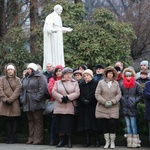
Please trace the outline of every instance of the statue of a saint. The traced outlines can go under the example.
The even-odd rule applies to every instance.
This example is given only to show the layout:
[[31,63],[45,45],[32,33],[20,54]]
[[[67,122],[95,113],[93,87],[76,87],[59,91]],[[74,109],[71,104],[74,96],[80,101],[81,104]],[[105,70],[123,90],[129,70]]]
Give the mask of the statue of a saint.
[[54,11],[46,17],[44,26],[43,30],[44,36],[44,54],[43,69],[46,69],[46,64],[51,63],[55,67],[57,65],[63,65],[61,66],[65,67],[64,57],[63,42],[63,33],[70,32],[73,30],[72,28],[68,27],[63,27],[62,25],[61,14],[63,9],[61,5],[55,5],[54,7]]

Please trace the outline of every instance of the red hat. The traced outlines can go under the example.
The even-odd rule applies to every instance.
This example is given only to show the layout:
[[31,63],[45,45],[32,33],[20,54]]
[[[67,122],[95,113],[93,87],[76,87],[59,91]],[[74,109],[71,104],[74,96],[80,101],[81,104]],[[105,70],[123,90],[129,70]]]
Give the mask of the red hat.
[[64,69],[62,65],[58,65],[56,66],[55,67],[55,71],[57,68],[63,70]]

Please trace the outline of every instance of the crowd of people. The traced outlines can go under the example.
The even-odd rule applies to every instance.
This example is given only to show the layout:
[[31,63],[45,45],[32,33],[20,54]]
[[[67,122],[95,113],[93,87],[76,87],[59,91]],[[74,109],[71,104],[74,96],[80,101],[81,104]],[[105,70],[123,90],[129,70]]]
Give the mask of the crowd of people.
[[[66,145],[65,139],[67,139],[67,147],[72,148],[72,135],[74,131],[81,132],[84,137],[85,141],[82,146],[87,147],[91,146],[91,137],[95,137],[95,146],[99,148],[100,144],[99,134],[103,133],[105,141],[104,149],[110,148],[115,149],[116,129],[116,125],[121,111],[125,121],[126,127],[127,147],[136,148],[141,146],[140,142],[141,142],[138,131],[137,123],[138,111],[138,103],[141,102],[145,103],[145,119],[147,120],[149,129],[149,142],[150,140],[150,83],[149,79],[150,75],[148,61],[144,60],[140,64],[140,72],[135,73],[134,68],[130,66],[126,68],[123,67],[123,63],[119,61],[113,66],[109,66],[105,68],[103,64],[99,64],[95,66],[95,73],[85,65],[81,65],[76,68],[64,67],[58,64],[55,68],[50,62],[46,66],[46,70],[43,72],[39,64],[31,63],[28,64],[26,70],[23,71],[23,76],[21,80],[16,75],[17,70],[15,65],[11,63],[7,64],[4,69],[6,74],[0,77],[0,114],[5,120],[7,131],[7,144],[11,144],[15,142],[15,137],[17,130],[18,119],[21,114],[20,107],[20,103],[22,104],[23,110],[26,114],[28,122],[29,131],[27,144],[43,144],[43,112],[45,108],[46,97],[45,95],[48,89],[50,97],[48,101],[54,101],[54,108],[52,113],[50,135],[50,145],[56,145],[57,148],[62,147]],[[78,113],[76,116],[74,111],[76,104],[78,107]],[[59,135],[59,142],[56,144],[56,135]]]

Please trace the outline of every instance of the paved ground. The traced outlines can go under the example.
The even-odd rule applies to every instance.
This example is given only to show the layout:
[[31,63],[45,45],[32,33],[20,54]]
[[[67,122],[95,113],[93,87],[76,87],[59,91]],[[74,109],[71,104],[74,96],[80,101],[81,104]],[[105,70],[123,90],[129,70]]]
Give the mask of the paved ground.
[[[43,145],[35,145],[19,144],[6,144],[0,143],[0,150],[65,150],[70,148],[65,147],[61,148],[56,148],[55,146]],[[96,149],[100,150],[104,150],[102,146],[98,148],[93,147],[85,148],[84,148],[80,145],[74,145],[72,149],[71,147],[71,150],[93,150],[91,149],[96,150]],[[148,147],[143,147],[136,149],[138,148],[129,148],[131,149],[124,147],[116,146],[115,150],[117,149],[118,150],[149,150],[150,148]],[[112,150],[111,148],[110,150]]]

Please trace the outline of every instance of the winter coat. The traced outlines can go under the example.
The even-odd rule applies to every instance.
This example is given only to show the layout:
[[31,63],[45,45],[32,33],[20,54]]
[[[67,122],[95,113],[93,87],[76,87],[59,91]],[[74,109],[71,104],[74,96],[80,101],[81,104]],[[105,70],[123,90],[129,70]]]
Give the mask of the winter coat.
[[[135,83],[134,87],[130,88],[125,88],[123,84],[123,81],[120,87],[121,89],[122,94],[121,101],[121,109],[123,116],[132,116],[136,117],[138,113],[138,108],[137,106],[140,101],[141,101],[143,92],[142,93],[142,89],[139,83],[135,81]],[[125,73],[127,72],[131,72],[134,77],[135,77],[135,75],[134,71],[128,68],[126,68],[123,73],[124,78],[125,77]]]
[[[70,114],[74,115],[74,109],[73,102],[75,106],[76,101],[79,96],[80,92],[79,91],[79,87],[77,82],[73,79],[71,81],[67,81],[62,78],[61,80],[56,81],[52,91],[52,95],[55,99],[55,104],[53,114]],[[69,101],[67,103],[63,103],[61,98],[64,96],[68,96]],[[62,85],[64,84],[64,86]],[[65,88],[63,87],[65,86]],[[64,89],[66,88],[66,90]],[[67,92],[65,91],[67,90]],[[63,84],[62,83],[63,81]]]
[[143,94],[144,95],[146,99],[145,112],[145,118],[150,121],[150,81],[146,82],[144,89]]
[[27,75],[22,81],[22,85],[20,97],[20,100],[23,105],[23,111],[25,112],[29,111],[33,111],[43,109],[45,108],[45,94],[47,90],[47,83],[46,79],[43,74],[38,71],[33,71],[33,74],[31,75]]
[[103,75],[104,74],[95,74],[94,76],[94,80],[98,82],[104,78]]
[[[117,78],[117,73],[114,67],[108,66],[104,71],[104,79],[100,81],[99,82],[95,92],[95,96],[97,100],[96,113],[95,111],[96,118],[106,118],[108,119],[113,118],[118,119],[119,117],[119,102],[121,97],[121,93],[119,85],[117,81],[115,81],[116,76]],[[110,88],[108,86],[108,81],[109,81],[107,77],[106,78],[106,73],[109,69],[110,70],[114,73],[114,76],[112,80],[112,84]],[[105,107],[105,102],[107,101],[112,101],[113,105],[110,107]]]
[[[11,77],[7,76],[7,73],[6,76],[1,77],[0,80],[0,115],[4,116],[13,117],[19,116],[21,115],[20,110],[19,98],[21,86],[20,78],[19,78],[16,76]],[[5,102],[6,100],[10,102],[12,104],[8,104]]]
[[[93,79],[87,83],[85,81],[79,85],[80,89],[80,95],[78,99],[79,110],[78,121],[78,131],[83,131],[88,129],[97,130],[98,130],[98,122],[95,116],[95,110],[97,101],[96,100],[95,95],[95,91],[97,86],[97,82]],[[88,100],[89,102],[89,104],[85,104],[84,101],[84,100]]]
[[148,77],[144,79],[143,80],[140,76],[136,81],[141,85],[142,89],[144,89],[145,84],[148,80],[149,82],[150,80]]
[[48,90],[49,93],[51,97],[50,100],[52,101],[56,100],[52,97],[52,90],[56,81],[61,80],[61,77],[56,77],[56,78],[55,80],[53,76],[52,78],[49,79]]

